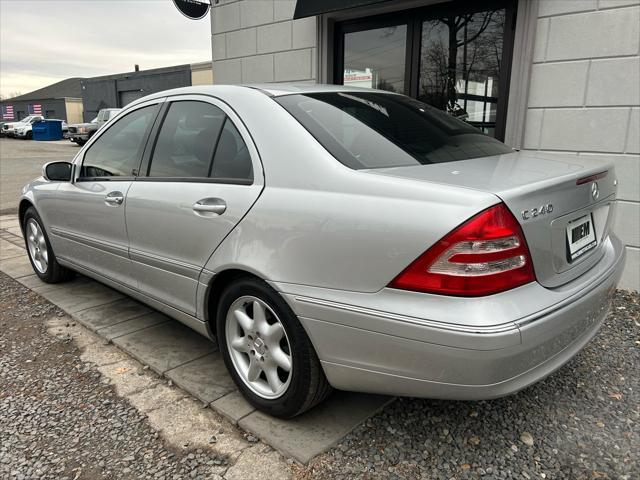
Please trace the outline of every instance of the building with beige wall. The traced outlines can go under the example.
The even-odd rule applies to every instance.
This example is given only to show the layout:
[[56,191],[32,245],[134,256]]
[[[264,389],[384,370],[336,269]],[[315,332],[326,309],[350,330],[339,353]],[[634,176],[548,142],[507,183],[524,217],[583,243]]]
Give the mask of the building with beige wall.
[[191,85],[209,85],[213,84],[213,77],[212,62],[201,62],[199,63],[191,64]]

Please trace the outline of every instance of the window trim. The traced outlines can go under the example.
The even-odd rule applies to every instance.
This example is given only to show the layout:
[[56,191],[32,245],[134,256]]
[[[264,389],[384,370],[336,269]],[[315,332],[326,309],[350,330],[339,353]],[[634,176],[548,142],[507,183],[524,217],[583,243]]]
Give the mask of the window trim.
[[341,21],[337,21],[332,25],[333,33],[333,53],[332,57],[333,73],[332,83],[339,85],[343,84],[344,61],[344,34],[391,26],[407,25],[407,42],[405,48],[405,90],[403,94],[418,99],[420,54],[423,22],[446,15],[453,15],[502,8],[506,10],[505,32],[499,77],[501,81],[496,113],[495,138],[504,142],[506,135],[506,123],[510,98],[511,75],[514,46],[516,40],[515,29],[519,7],[523,3],[528,3],[523,0],[484,0],[471,3],[458,0],[430,5]]
[[[256,184],[256,163],[259,163],[261,168],[260,172],[262,175],[262,165],[260,161],[256,162],[246,137],[238,126],[239,121],[234,121],[228,110],[230,107],[224,102],[216,97],[199,94],[187,94],[168,97],[157,117],[156,123],[150,135],[150,140],[152,139],[151,147],[143,156],[138,176],[134,178],[135,181],[150,182],[198,183],[228,184],[248,186]],[[170,107],[173,102],[197,101],[209,104],[220,109],[225,114],[225,119],[216,139],[216,143],[214,147],[212,160],[210,164],[210,172],[212,168],[218,144],[224,125],[227,120],[231,121],[241,137],[248,149],[252,165],[253,174],[251,179],[240,179],[201,177],[155,177],[149,176],[149,172],[153,155],[159,136],[160,131]],[[250,141],[257,153],[257,149],[253,143],[253,139]],[[218,104],[214,99],[220,101],[223,105]],[[247,127],[240,121],[244,129]]]
[[73,182],[91,182],[114,181],[132,181],[138,178],[134,175],[125,176],[85,177],[80,176],[87,152],[89,152],[95,142],[96,142],[110,129],[126,116],[143,108],[156,106],[155,116],[144,134],[144,146],[140,162],[137,169],[139,173],[141,164],[144,159],[149,143],[150,136],[156,126],[159,114],[166,99],[164,98],[156,99],[136,105],[129,110],[120,112],[114,117],[109,120],[110,124],[98,130],[98,132],[92,136],[87,147],[82,152],[77,162],[73,161],[75,168],[75,177]]
[[253,185],[253,180],[251,179],[220,178],[192,177],[156,177],[140,176],[136,177],[136,181],[143,182],[164,182],[187,183],[207,183],[226,184],[249,185]]
[[[216,137],[215,144],[213,149],[213,153],[211,161],[209,165],[208,171],[207,178],[212,178],[213,169],[216,155],[221,136],[223,132],[226,125],[227,121],[231,121],[226,113],[222,124],[220,129]],[[251,160],[252,164],[254,162]],[[237,126],[236,129],[237,131]]]

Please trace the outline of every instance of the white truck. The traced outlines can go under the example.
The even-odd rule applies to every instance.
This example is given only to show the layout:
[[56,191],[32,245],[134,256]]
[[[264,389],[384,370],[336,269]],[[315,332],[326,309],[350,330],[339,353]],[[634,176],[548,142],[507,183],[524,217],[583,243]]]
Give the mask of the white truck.
[[60,121],[62,125],[61,125],[63,137],[66,137],[68,126],[64,120],[54,119],[39,119],[31,123],[20,124],[16,125],[14,135],[12,135],[16,138],[25,139],[29,139],[29,140],[33,138],[33,126],[40,122],[44,120],[53,120]]
[[107,108],[99,110],[97,117],[93,119],[90,123],[74,124],[69,126],[68,131],[68,136],[69,140],[81,146],[85,144],[94,133],[112,118],[116,116],[122,109],[118,108]]
[[19,121],[4,123],[2,127],[2,136],[15,137],[17,130],[29,126],[29,131],[31,130],[31,126],[35,123],[44,119],[43,115],[30,115]]

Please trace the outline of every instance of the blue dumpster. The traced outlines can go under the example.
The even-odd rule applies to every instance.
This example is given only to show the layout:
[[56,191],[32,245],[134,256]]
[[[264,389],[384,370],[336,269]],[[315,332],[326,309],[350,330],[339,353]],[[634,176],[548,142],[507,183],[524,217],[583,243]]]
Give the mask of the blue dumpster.
[[37,123],[33,124],[32,128],[33,140],[46,141],[59,140],[63,139],[62,126],[62,120],[44,120]]

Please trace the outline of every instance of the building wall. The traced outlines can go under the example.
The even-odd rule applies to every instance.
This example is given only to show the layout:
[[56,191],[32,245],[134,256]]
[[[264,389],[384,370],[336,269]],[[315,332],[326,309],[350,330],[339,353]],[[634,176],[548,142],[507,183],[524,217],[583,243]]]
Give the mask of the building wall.
[[67,98],[65,99],[66,117],[67,124],[80,123],[83,121],[83,104],[82,99],[77,99]]
[[47,99],[18,101],[10,101],[0,102],[0,105],[12,105],[14,110],[14,120],[1,120],[8,122],[21,120],[29,115],[28,110],[28,105],[37,104],[41,105],[43,116],[56,119],[67,120],[67,114],[65,106],[65,98],[59,99]]
[[105,76],[86,79],[82,81],[84,113],[84,121],[88,122],[95,117],[101,108],[115,108],[122,107],[133,98],[137,98],[168,89],[191,86],[191,65],[186,65]]
[[213,66],[216,84],[298,81],[316,81],[316,18],[309,18],[292,21],[296,0],[221,0],[213,9],[211,16],[212,33]]
[[203,63],[191,64],[191,86],[202,85],[209,85],[213,84],[213,79],[212,62],[201,62]]
[[525,126],[524,149],[555,151],[573,155],[613,158],[619,181],[617,216],[615,231],[627,246],[627,265],[621,284],[625,288],[640,290],[640,0],[540,0]]

